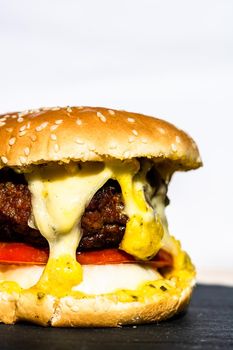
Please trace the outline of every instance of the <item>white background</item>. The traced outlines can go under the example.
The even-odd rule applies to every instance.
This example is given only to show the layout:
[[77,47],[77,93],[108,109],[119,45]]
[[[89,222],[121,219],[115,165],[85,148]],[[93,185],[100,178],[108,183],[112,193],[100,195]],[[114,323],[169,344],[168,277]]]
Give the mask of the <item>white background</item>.
[[183,247],[189,251],[194,261],[200,269],[224,270],[233,269],[233,231],[232,227],[233,209],[233,178],[232,153],[233,137],[233,1],[197,0],[193,1],[185,0],[97,0],[19,0],[0,0],[0,113],[43,106],[70,105],[84,105],[105,106],[150,114],[164,118],[189,132],[199,144],[205,167],[200,170],[176,175],[171,184],[169,194],[172,203],[167,211],[171,232],[182,241]]

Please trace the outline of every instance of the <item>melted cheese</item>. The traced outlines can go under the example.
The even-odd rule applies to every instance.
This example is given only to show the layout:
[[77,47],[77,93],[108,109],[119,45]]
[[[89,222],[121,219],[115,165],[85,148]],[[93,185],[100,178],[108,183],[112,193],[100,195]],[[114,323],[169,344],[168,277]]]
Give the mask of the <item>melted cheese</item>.
[[64,167],[60,166],[45,166],[35,170],[34,172],[27,174],[27,178],[30,190],[32,194],[32,202],[33,214],[36,226],[47,240],[49,244],[50,250],[49,260],[37,286],[42,289],[51,292],[52,287],[56,293],[63,293],[65,288],[68,291],[82,280],[82,270],[80,265],[76,260],[76,250],[81,238],[80,221],[85,208],[95,193],[111,176],[111,172],[101,163],[84,163],[81,165],[73,165]]
[[137,160],[129,161],[111,161],[104,163],[88,162],[63,166],[59,165],[48,165],[36,168],[32,172],[27,174],[27,179],[32,196],[33,223],[47,240],[50,248],[49,260],[35,288],[61,296],[71,291],[72,287],[81,283],[82,279],[82,268],[76,260],[76,252],[81,236],[80,222],[84,211],[94,194],[110,178],[116,179],[120,184],[125,205],[125,211],[129,218],[124,237],[121,243],[120,248],[141,260],[146,260],[154,256],[162,245],[162,239],[164,232],[163,226],[159,216],[145,200],[143,187],[145,183],[146,170],[144,167],[139,171],[140,166]]

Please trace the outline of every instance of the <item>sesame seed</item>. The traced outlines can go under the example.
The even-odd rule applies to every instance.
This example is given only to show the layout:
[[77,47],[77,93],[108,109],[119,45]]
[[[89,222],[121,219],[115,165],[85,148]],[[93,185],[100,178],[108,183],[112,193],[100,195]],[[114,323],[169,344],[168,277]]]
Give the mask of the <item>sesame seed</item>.
[[0,122],[2,122],[6,121],[6,117],[5,116],[1,118],[0,117]]
[[197,162],[199,163],[203,162],[202,161],[201,157],[199,156],[198,155]]
[[179,136],[176,136],[175,139],[177,144],[181,143],[181,140]]
[[161,134],[165,134],[165,130],[163,128],[159,127],[157,128],[158,130]]
[[26,162],[26,158],[22,156],[21,157],[20,155],[19,160],[22,164],[25,164]]
[[72,113],[72,108],[71,107],[67,107],[67,111],[68,113]]
[[77,125],[81,125],[82,123],[83,122],[79,119],[77,119],[76,122]]
[[58,144],[54,144],[54,146],[53,147],[55,152],[58,152],[59,150],[59,145]]
[[97,112],[97,117],[99,117],[102,122],[106,122],[107,119],[106,118],[101,112]]
[[57,140],[57,136],[55,134],[51,134],[50,136],[51,140],[57,141],[55,140]]
[[0,127],[4,126],[6,123],[4,122],[0,122]]
[[26,126],[27,129],[30,129],[31,123],[32,122],[28,122]]
[[132,132],[136,137],[138,134],[137,130],[133,129]]
[[49,122],[43,122],[41,125],[42,130],[43,129],[47,127],[48,123]]
[[29,155],[30,151],[29,147],[25,147],[24,149],[24,153],[27,157]]
[[53,111],[61,110],[60,109],[60,107],[54,107],[50,109]]
[[20,123],[24,121],[24,118],[20,117],[16,120]]
[[108,111],[110,115],[115,115],[115,112],[114,111],[109,109]]
[[100,117],[100,119],[102,122],[106,122],[106,120],[107,120],[105,116],[101,116],[103,117]]
[[4,164],[7,164],[8,163],[8,159],[4,156],[1,156],[1,159]]
[[47,127],[48,123],[49,122],[43,122],[43,123],[35,128],[36,131],[40,131]]
[[8,118],[10,117],[10,114],[8,114],[3,117]]
[[56,130],[59,126],[60,125],[52,125],[50,128],[51,132],[52,131]]
[[133,118],[129,118],[131,117],[127,118],[128,122],[133,123],[135,122],[135,119]]
[[130,136],[128,139],[129,144],[130,143],[134,142],[135,138],[134,136]]
[[26,133],[25,129],[24,131],[19,132],[19,135],[20,137],[25,135]]
[[9,140],[9,145],[11,146],[15,143],[16,139],[17,138],[13,137]]
[[13,131],[13,128],[6,128],[6,131],[10,133]]
[[15,115],[11,115],[12,120],[13,119],[15,119],[19,116]]
[[26,129],[26,125],[23,126],[19,128],[21,129],[18,130],[23,131]]
[[171,145],[172,151],[176,152],[177,150],[177,148],[176,144],[172,143]]
[[62,124],[63,120],[59,119],[61,120],[57,120],[56,119],[55,124],[60,125],[58,124]]
[[81,145],[85,143],[81,140],[77,138],[75,141],[76,143]]
[[35,142],[37,138],[36,135],[31,135],[30,137],[33,142]]
[[149,141],[145,138],[142,138],[141,141],[142,143],[147,144],[148,142]]
[[83,109],[85,107],[81,106],[78,106],[75,108],[79,109]]

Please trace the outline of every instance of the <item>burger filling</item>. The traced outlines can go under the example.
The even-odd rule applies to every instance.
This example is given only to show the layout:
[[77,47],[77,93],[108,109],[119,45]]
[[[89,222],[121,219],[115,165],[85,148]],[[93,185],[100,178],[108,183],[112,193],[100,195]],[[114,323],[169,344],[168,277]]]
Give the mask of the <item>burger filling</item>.
[[[128,217],[124,210],[124,203],[119,183],[115,180],[110,179],[95,193],[90,202],[86,207],[81,219],[81,227],[82,235],[77,251],[89,251],[95,249],[118,248],[123,238]],[[32,221],[32,209],[31,194],[24,176],[6,168],[0,171],[0,241],[9,242],[21,242],[28,243],[37,247],[48,247],[48,242],[46,239],[34,225]],[[149,173],[147,186],[144,186],[145,194],[149,203],[153,202],[153,198],[159,197],[162,187],[163,193],[162,203],[165,199],[165,206],[168,202],[165,184],[154,168]],[[156,210],[160,210],[158,204]],[[162,212],[160,217],[163,219]]]
[[[124,212],[124,206],[120,187],[117,181],[110,180],[102,187],[97,191],[86,208],[81,220],[82,237],[78,246],[78,251],[87,251],[95,249],[114,248],[118,248],[124,234],[127,221],[127,216]],[[48,247],[48,243],[44,236],[41,235],[40,231],[32,227],[31,217],[32,213],[31,194],[27,184],[23,176],[15,173],[11,170],[2,170],[0,182],[0,241],[13,242],[25,242],[37,247]]]
[[[1,169],[0,196],[0,242],[22,242],[47,252],[47,266],[40,271],[39,282],[32,288],[60,295],[64,295],[67,291],[75,290],[87,292],[89,287],[84,287],[88,277],[83,278],[83,274],[87,276],[91,275],[87,267],[82,268],[78,261],[90,253],[104,251],[108,252],[108,259],[111,254],[121,254],[127,262],[141,262],[145,263],[157,261],[162,257],[165,263],[160,267],[172,265],[171,248],[167,230],[167,224],[164,212],[164,207],[167,202],[165,182],[150,161],[111,161],[104,163],[87,162],[83,163],[71,163],[67,165],[55,165],[51,164],[34,167],[23,176],[9,169]],[[138,271],[136,275],[144,274],[144,280],[151,280],[159,278],[156,269],[148,270],[148,265],[144,265],[142,274]],[[94,278],[93,272],[91,278],[92,282]],[[132,278],[136,284],[137,279]]]

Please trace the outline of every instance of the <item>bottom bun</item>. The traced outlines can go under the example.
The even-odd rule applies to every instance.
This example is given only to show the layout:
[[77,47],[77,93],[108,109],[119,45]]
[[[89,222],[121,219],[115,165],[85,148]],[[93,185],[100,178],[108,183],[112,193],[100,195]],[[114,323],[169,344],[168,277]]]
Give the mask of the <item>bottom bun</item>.
[[124,303],[120,302],[116,303],[103,297],[97,297],[91,300],[75,300],[69,299],[61,301],[52,320],[52,326],[79,326],[84,327],[97,326],[114,327],[129,324],[149,323],[166,319],[172,316],[176,313],[183,311],[188,304],[191,294],[191,289],[187,287],[179,297],[160,298],[155,296],[150,300],[143,302],[128,302]]
[[9,295],[1,296],[0,301],[0,321],[9,324],[19,321],[28,321],[45,326],[66,327],[115,327],[128,324],[134,324],[147,323],[164,320],[184,310],[188,304],[191,296],[192,285],[184,289],[179,296],[175,295],[159,296],[155,295],[151,298],[142,302],[115,302],[109,298],[104,296],[97,296],[92,298],[76,299],[72,297],[66,297],[59,300],[52,296],[48,295],[42,299],[44,301],[39,300],[34,293],[26,292],[15,298]]
[[[129,300],[117,292],[108,294],[96,295],[82,295],[81,297],[67,296],[59,298],[52,295],[43,295],[43,297],[38,297],[38,293],[33,293],[31,289],[23,289],[12,288],[11,283],[14,287],[14,282],[9,282],[8,288],[0,291],[0,322],[11,324],[20,321],[27,321],[45,326],[66,327],[115,327],[128,324],[132,324],[149,323],[164,320],[184,310],[188,304],[191,296],[194,283],[194,274],[187,269],[178,272],[170,273],[168,277],[155,281],[159,284],[152,288],[153,292],[148,294],[144,293],[143,297],[137,298],[137,300]],[[161,286],[167,285],[168,289],[162,289]],[[129,296],[136,292],[131,290]],[[150,281],[146,282],[150,287]]]

